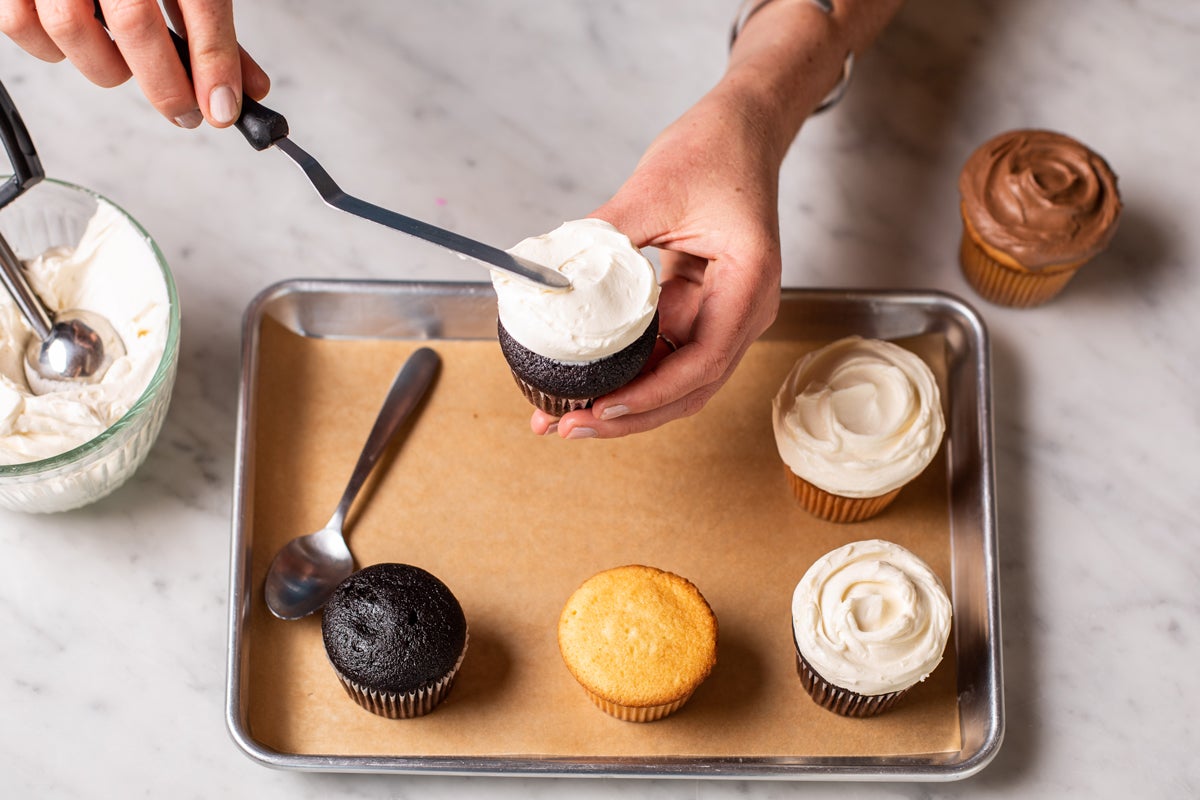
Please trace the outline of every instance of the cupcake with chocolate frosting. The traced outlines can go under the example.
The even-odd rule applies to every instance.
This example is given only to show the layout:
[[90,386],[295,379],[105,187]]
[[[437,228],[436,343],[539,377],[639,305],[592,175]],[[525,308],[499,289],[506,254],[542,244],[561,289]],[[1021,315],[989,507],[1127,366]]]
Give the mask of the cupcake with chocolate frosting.
[[1081,266],[1101,252],[1111,240],[1122,208],[1115,175],[1102,157],[1071,137],[1047,130],[1014,130],[987,141],[970,156],[959,175],[963,229],[960,259],[965,278],[982,297],[994,303],[1016,307],[1033,307],[1056,297]]
[[534,406],[555,416],[589,406],[594,399],[613,391],[636,377],[650,357],[658,332],[657,307],[659,288],[653,266],[628,238],[609,223],[596,219],[568,221],[550,233],[524,240],[508,252],[563,273],[572,282],[569,290],[544,289],[494,271],[491,276],[498,300],[498,333],[501,349],[521,391]]

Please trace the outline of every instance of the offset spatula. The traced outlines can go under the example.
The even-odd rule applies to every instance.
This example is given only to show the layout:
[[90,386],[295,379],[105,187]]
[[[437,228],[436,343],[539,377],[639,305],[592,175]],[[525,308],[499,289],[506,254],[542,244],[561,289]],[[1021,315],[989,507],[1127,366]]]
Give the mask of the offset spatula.
[[[287,120],[281,114],[244,95],[241,115],[234,125],[255,149],[261,151],[273,146],[288,156],[300,167],[326,204],[340,210],[444,247],[522,279],[553,289],[566,289],[570,287],[569,280],[560,273],[528,260],[513,256],[500,249],[373,204],[348,194],[341,189],[325,169],[308,153],[290,140]],[[190,58],[185,40],[172,30],[171,37],[187,75],[191,78]],[[95,1],[95,17],[104,26],[105,22],[98,0]]]

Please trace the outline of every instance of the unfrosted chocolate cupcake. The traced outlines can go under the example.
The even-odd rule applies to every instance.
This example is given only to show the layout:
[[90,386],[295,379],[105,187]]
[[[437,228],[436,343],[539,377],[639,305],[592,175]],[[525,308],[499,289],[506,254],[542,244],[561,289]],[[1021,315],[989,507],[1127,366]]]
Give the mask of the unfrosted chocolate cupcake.
[[394,719],[415,717],[430,712],[449,692],[465,655],[468,637],[466,618],[459,602],[445,584],[425,570],[405,564],[383,563],[363,568],[340,583],[323,610],[322,633],[327,656],[345,690],[357,703],[374,713]]
[[653,267],[625,235],[603,220],[586,219],[567,222],[550,233],[522,241],[509,252],[560,272],[572,281],[569,291],[546,290],[494,271],[492,281],[498,297],[498,332],[502,352],[522,393],[533,405],[555,416],[589,406],[594,399],[615,390],[637,376],[650,357],[658,332],[657,300],[659,288]]

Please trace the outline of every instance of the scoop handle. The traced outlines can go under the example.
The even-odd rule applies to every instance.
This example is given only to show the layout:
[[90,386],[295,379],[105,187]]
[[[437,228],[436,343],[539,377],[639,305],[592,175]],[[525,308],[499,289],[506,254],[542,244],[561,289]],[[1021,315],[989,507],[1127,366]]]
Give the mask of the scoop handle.
[[[287,120],[283,115],[269,108],[248,96],[243,95],[241,113],[238,119],[234,124],[255,150],[262,151],[272,146],[276,141],[287,136],[289,132]],[[186,41],[173,30],[168,29],[172,41],[187,76],[191,81],[192,75],[189,50]],[[107,29],[107,27],[99,0],[94,0],[94,16]]]
[[6,205],[45,177],[45,173],[29,133],[13,101],[0,81],[0,134],[14,173],[0,188],[0,209]]
[[5,238],[0,233],[0,284],[9,292],[21,313],[35,333],[40,343],[49,339],[53,330],[53,323],[42,303],[27,280],[21,262]]

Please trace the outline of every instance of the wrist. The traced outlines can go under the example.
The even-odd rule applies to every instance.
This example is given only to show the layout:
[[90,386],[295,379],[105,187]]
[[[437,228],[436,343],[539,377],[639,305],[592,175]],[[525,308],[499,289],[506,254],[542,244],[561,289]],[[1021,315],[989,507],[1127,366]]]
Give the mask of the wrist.
[[735,25],[728,67],[717,89],[721,92],[742,95],[743,102],[756,109],[755,113],[769,121],[784,152],[805,120],[829,97],[830,91],[841,84],[852,48],[848,28],[844,21],[813,0],[762,0],[744,6]]

